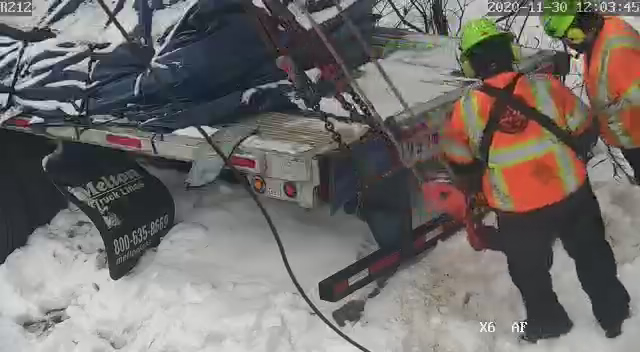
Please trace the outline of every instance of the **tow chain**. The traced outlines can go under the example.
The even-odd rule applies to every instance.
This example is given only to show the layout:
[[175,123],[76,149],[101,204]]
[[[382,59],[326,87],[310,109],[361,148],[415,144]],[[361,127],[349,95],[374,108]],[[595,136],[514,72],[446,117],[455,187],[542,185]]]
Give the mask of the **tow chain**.
[[[386,135],[376,123],[372,113],[365,101],[354,91],[352,87],[344,82],[344,77],[340,75],[335,63],[321,67],[321,73],[323,78],[332,80],[336,88],[336,92],[333,97],[340,103],[344,110],[350,113],[349,123],[357,122],[366,124],[370,128],[374,135],[382,139],[388,147],[392,147],[391,143]],[[314,99],[310,107],[315,112],[319,115],[324,124],[325,131],[329,133],[333,141],[337,144],[339,149],[343,151],[352,159],[351,162],[355,172],[356,178],[355,194],[357,203],[356,208],[356,212],[362,208],[364,191],[369,187],[371,182],[366,179],[366,174],[361,169],[354,158],[353,150],[349,144],[345,143],[340,133],[336,130],[335,125],[329,118],[328,114],[321,110],[319,103],[320,99]],[[345,95],[349,96],[361,111],[359,113],[355,106],[346,100]],[[380,178],[385,178],[394,172],[394,168],[382,174]],[[358,139],[362,142],[368,134],[365,134]],[[357,115],[357,120],[353,118]]]
[[361,182],[364,176],[357,165],[357,161],[353,160],[353,151],[349,145],[342,140],[342,136],[335,128],[335,124],[329,119],[328,114],[321,110],[319,102],[312,106],[312,110],[319,114],[321,119],[324,123],[324,128],[330,135],[332,140],[337,143],[339,149],[347,153],[348,157],[352,159],[350,162],[355,172],[355,180],[356,184],[355,189],[356,190],[355,195],[357,203],[356,212],[360,211],[363,203],[363,192],[366,187],[366,183]]
[[[366,123],[371,129],[375,138],[376,136],[384,141],[388,148],[392,148],[391,142],[387,136],[376,124],[372,114],[366,103],[362,100],[360,96],[351,89],[347,89],[347,93],[357,105],[364,116],[364,121],[357,121]],[[339,149],[345,151],[349,157],[353,159],[354,154],[352,149],[349,144],[345,143],[340,133],[336,130],[335,125],[329,118],[328,114],[321,110],[318,102],[310,108],[319,114],[321,119],[324,123],[325,130],[330,134],[333,141],[338,144]],[[369,187],[371,182],[365,178],[365,174],[359,168],[356,160],[352,160],[351,163],[354,169],[356,176],[356,200],[357,202],[356,211],[360,210],[363,204],[363,195],[365,190]],[[385,178],[396,172],[396,168],[392,168],[378,177]],[[360,137],[361,142],[367,134]],[[342,96],[338,94],[335,96]]]
[[340,133],[336,131],[334,123],[330,121],[327,114],[321,110],[319,104],[312,108],[320,114],[321,118],[324,123],[325,130],[331,134],[332,140],[338,144],[340,148],[350,150],[350,147],[343,141]]
[[[351,120],[350,122],[356,122],[363,123],[370,127],[374,135],[382,139],[391,150],[395,149],[384,131],[377,124],[372,112],[369,107],[359,94],[354,91],[353,88],[343,82],[344,78],[335,73],[336,69],[335,64],[333,64],[322,68],[323,74],[327,71],[331,73],[326,77],[333,79],[338,91],[334,96],[341,104],[346,111],[352,116],[357,114],[362,116],[356,121]],[[331,139],[338,144],[339,148],[349,153],[353,158],[353,151],[349,145],[344,142],[340,133],[335,128],[335,124],[329,120],[328,115],[320,109],[319,103],[313,103],[312,110],[319,114],[324,124],[325,130],[331,135]],[[354,165],[356,174],[362,177],[356,177],[356,194],[358,201],[358,210],[362,201],[362,191],[370,186],[356,165]],[[358,113],[353,104],[349,103],[341,93],[348,95],[354,102],[362,113]],[[391,169],[381,175],[381,179],[387,177],[393,173],[395,169]],[[359,139],[363,140],[366,134]]]
[[338,93],[334,95],[334,97],[341,105],[343,109],[349,112],[349,121],[350,123],[357,122],[362,122],[362,120],[359,115],[360,115],[354,106],[354,105],[349,102],[345,99],[345,97]]
[[[264,1],[266,7],[281,28],[293,35],[290,45],[298,45],[312,52],[315,59],[313,63],[320,71],[320,79],[332,84],[333,96],[349,115],[345,122],[350,123],[356,122],[366,124],[374,135],[382,139],[390,150],[395,150],[393,142],[379,124],[368,104],[354,89],[348,81],[335,58],[324,52],[319,52],[317,47],[313,44],[315,37],[307,39],[302,38],[303,31],[300,25],[289,11],[278,0]],[[353,149],[346,143],[327,114],[321,110],[320,105],[321,97],[316,95],[320,93],[310,85],[313,85],[304,71],[300,70],[294,62],[287,63],[283,60],[279,65],[277,60],[277,66],[286,72],[289,79],[308,108],[317,113],[324,124],[324,129],[330,134],[330,138],[337,144],[340,150],[347,152],[356,175],[356,195],[358,202],[358,209],[360,209],[364,189],[368,188],[370,182],[366,178],[366,173],[362,172],[358,163],[353,157]],[[286,47],[280,48],[276,42],[268,39],[277,37],[276,33],[270,33],[269,27],[262,24],[260,17],[256,16],[257,24],[266,45],[270,46],[278,57],[288,56],[290,60],[294,60]],[[395,167],[380,176],[385,178],[394,172]],[[365,134],[359,138],[362,140],[371,134]],[[345,97],[350,97],[355,105],[348,101]],[[302,74],[306,77],[295,77]]]
[[[201,126],[195,125],[198,131],[219,157],[223,160],[225,165],[232,171],[237,180],[241,182],[244,188],[256,204],[264,218],[274,238],[287,273],[296,289],[299,293],[301,297],[308,305],[318,318],[343,339],[361,351],[366,352],[370,352],[370,350],[361,345],[348,336],[330,322],[328,318],[322,313],[305,292],[303,288],[298,281],[289,263],[283,243],[270,215],[256,193],[247,181],[246,177],[243,177],[230,160],[230,155],[228,156],[212,141],[211,136],[207,134]],[[104,0],[97,0],[100,6],[128,43],[132,43],[131,39]],[[148,71],[157,82],[162,82],[162,78],[156,74],[151,65]],[[319,101],[313,106],[319,110]],[[175,97],[168,95],[171,100],[175,102]],[[247,0],[249,7],[254,5]]]
[[335,64],[324,65],[320,65],[316,63],[316,67],[319,67],[321,72],[321,78],[328,81],[332,81],[336,89],[336,90],[333,96],[340,104],[343,109],[349,113],[349,122],[364,122],[368,118],[365,112],[363,117],[357,110],[354,105],[347,101],[342,94],[343,92],[347,91],[353,99],[352,93],[353,92],[350,86],[344,82],[344,78]]
[[353,89],[351,89],[347,92],[350,96],[358,106],[364,115],[369,121],[366,121],[370,124],[374,123],[373,122],[373,115],[366,103],[364,102],[360,96],[353,91]]

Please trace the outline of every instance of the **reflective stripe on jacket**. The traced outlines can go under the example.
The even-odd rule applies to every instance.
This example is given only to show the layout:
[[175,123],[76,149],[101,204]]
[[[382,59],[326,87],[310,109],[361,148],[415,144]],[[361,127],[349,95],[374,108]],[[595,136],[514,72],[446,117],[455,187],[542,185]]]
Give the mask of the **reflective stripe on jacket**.
[[[525,128],[520,132],[512,134],[496,130],[489,151],[488,165],[483,176],[483,189],[490,207],[505,211],[524,212],[540,208],[559,201],[579,188],[586,181],[586,168],[584,164],[569,147],[562,143],[551,133],[533,121],[529,121]],[[480,159],[479,146],[495,98],[475,90],[469,90],[455,103],[451,117],[444,129],[442,142],[445,157],[456,164],[470,164],[476,159]],[[583,132],[592,122],[586,105],[558,80],[549,75],[522,76],[515,87],[514,94],[554,120],[559,127],[567,129],[574,135]],[[512,72],[500,74],[486,80],[486,83],[499,88],[504,88],[516,74]]]
[[589,57],[585,56],[584,76],[590,103],[600,121],[601,134],[607,143],[618,147],[629,148],[640,147],[640,35],[633,27],[621,19],[614,17],[605,17],[604,25],[597,37]]

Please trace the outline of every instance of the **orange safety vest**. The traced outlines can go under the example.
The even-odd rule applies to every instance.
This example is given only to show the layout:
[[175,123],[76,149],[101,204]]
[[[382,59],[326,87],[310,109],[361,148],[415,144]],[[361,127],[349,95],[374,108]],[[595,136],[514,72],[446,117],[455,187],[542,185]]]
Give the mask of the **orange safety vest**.
[[[587,174],[585,165],[571,148],[559,141],[557,137],[535,122],[530,120],[521,132],[515,133],[507,133],[497,130],[490,145],[487,166],[483,176],[483,190],[489,206],[495,209],[513,212],[524,212],[540,208],[560,201],[584,184]],[[479,147],[495,98],[476,90],[470,89],[454,105],[451,117],[443,129],[442,145],[445,158],[457,164],[470,164],[476,159],[481,159]],[[523,99],[528,104],[549,117],[561,128],[570,130],[572,134],[581,134],[591,123],[591,117],[585,104],[558,80],[549,75],[537,74],[520,78],[515,86],[514,95]],[[498,88],[504,88],[515,77],[516,73],[506,72],[487,79],[486,83]]]
[[585,55],[584,70],[584,77],[588,95],[592,108],[598,116],[602,136],[608,144],[618,147],[627,148],[635,148],[640,147],[640,35],[633,27],[623,20],[616,17],[605,17],[604,25],[596,39],[590,55]]

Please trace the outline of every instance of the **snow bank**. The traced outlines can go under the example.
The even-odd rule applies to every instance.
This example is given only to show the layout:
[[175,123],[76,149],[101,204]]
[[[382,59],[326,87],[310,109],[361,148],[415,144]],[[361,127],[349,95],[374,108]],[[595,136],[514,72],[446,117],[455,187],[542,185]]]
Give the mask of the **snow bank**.
[[[232,351],[350,351],[354,350],[323,325],[298,296],[286,275],[273,240],[255,206],[240,190],[219,184],[188,192],[182,189],[182,176],[170,171],[153,170],[167,183],[176,198],[179,224],[173,228],[156,251],[146,254],[133,273],[116,282],[108,278],[100,236],[84,214],[72,209],[62,211],[48,226],[41,227],[32,235],[27,246],[13,253],[0,268],[0,351],[48,352],[53,351],[147,351],[151,352]],[[640,341],[635,333],[640,327],[640,317],[634,316],[624,325],[625,334],[614,340],[605,339],[591,314],[589,303],[577,280],[573,264],[561,247],[556,248],[552,277],[560,299],[575,322],[575,329],[565,337],[526,347],[518,345],[510,326],[523,317],[519,294],[510,281],[502,254],[473,252],[462,233],[441,244],[426,257],[392,277],[384,291],[367,304],[362,321],[343,330],[374,351],[574,351],[580,350],[618,352],[631,351]],[[339,305],[323,302],[317,296],[316,283],[372,249],[365,225],[344,215],[329,218],[326,211],[308,212],[287,203],[267,200],[298,278],[322,311],[328,314]],[[635,214],[640,206],[640,189],[611,179],[611,166],[607,162],[599,163],[597,167],[590,170],[618,263],[621,278],[631,292],[634,311],[640,308],[640,287],[636,279],[640,273],[640,239],[635,230],[640,224]],[[493,322],[496,332],[481,332],[481,322]]]
[[[157,251],[146,255],[134,273],[116,282],[110,280],[105,265],[99,234],[82,213],[72,210],[64,210],[46,227],[38,229],[29,240],[29,245],[15,252],[0,269],[0,339],[13,342],[13,346],[0,345],[0,351],[142,351],[297,351],[306,350],[326,339],[336,345],[341,344],[314,316],[310,315],[285,273],[274,242],[259,212],[241,190],[215,185],[211,189],[185,192],[181,189],[183,176],[167,172],[163,177],[176,196],[179,223],[166,237]],[[357,256],[368,233],[365,224],[340,217],[328,219],[328,215],[311,214],[290,204],[267,202],[289,252],[291,262],[306,289],[313,292],[317,282],[333,272],[347,265]],[[47,319],[47,311],[65,308],[65,320],[46,331],[29,332],[19,326]],[[324,226],[327,222],[335,224],[329,232]],[[315,331],[321,331],[320,341]]]

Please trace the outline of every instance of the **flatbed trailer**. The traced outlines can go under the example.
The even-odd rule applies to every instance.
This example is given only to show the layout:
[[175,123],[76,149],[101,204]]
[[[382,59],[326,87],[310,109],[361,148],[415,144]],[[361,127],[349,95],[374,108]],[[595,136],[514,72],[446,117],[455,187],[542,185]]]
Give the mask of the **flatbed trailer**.
[[[256,192],[266,197],[297,203],[301,207],[311,209],[330,203],[333,212],[343,206],[356,186],[353,166],[345,165],[345,152],[333,140],[319,117],[303,113],[271,112],[243,119],[228,125],[202,127],[225,152],[231,152],[230,161],[246,177]],[[360,74],[358,81],[387,123],[399,132],[402,157],[424,169],[441,169],[436,158],[440,153],[438,139],[439,129],[448,117],[453,104],[474,81],[461,76],[455,57],[457,46],[454,38],[417,34],[400,30],[379,28],[374,36],[373,45],[379,59],[412,107],[412,114],[403,110],[392,98],[379,74],[370,62],[359,68]],[[180,161],[205,170],[219,164],[219,157],[203,137],[192,127],[165,133],[143,131],[111,116],[92,116],[93,126],[48,125],[35,116],[15,116],[0,127],[32,137],[23,144],[14,132],[12,139],[13,149],[28,148],[34,136],[63,143],[91,145],[106,149],[123,151],[127,154]],[[321,296],[325,300],[336,301],[397,267],[406,256],[400,255],[397,248],[383,248],[323,281],[320,286]],[[404,169],[388,147],[380,153],[380,141],[367,125],[331,118],[345,143],[360,150],[360,156],[378,161],[385,159],[381,166],[374,167],[375,180],[367,183],[370,188],[376,188],[376,182],[392,176]],[[417,186],[410,185],[411,233],[405,234],[413,245],[409,254],[414,255],[433,245],[439,239],[455,230],[455,224],[442,213],[430,211]],[[521,72],[542,72],[566,75],[569,58],[565,53],[524,48],[524,58],[518,67]],[[0,235],[6,237],[3,260],[8,253],[26,242],[27,233],[17,234],[8,226]],[[108,253],[113,248],[105,238]],[[213,179],[199,181],[205,183]]]

